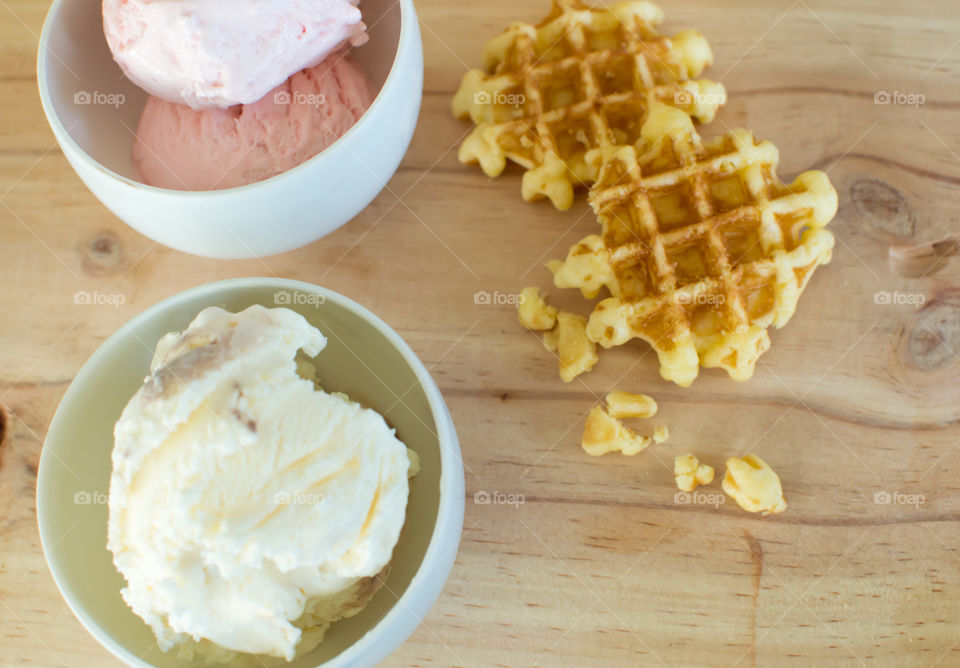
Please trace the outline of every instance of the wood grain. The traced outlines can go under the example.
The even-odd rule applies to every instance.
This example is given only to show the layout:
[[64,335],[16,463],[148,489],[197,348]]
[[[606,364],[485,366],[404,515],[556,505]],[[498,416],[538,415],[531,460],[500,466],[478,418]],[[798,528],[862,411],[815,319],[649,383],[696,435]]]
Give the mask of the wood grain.
[[[718,372],[706,372],[687,390],[660,381],[654,357],[640,343],[605,353],[595,371],[566,386],[534,336],[520,329],[510,308],[474,304],[473,293],[550,284],[543,263],[595,228],[582,196],[569,213],[521,202],[517,169],[494,181],[456,162],[456,144],[469,128],[449,115],[449,101],[465,69],[478,63],[483,43],[511,19],[534,20],[546,12],[546,0],[464,3],[418,0],[427,63],[422,117],[410,151],[388,188],[357,218],[329,237],[299,251],[261,260],[226,262],[194,258],[156,245],[116,220],[82,185],[57,148],[40,109],[34,78],[36,42],[47,4],[38,0],[5,0],[0,9],[0,277],[0,404],[9,412],[0,475],[0,665],[117,666],[73,617],[53,585],[39,547],[34,500],[37,463],[45,430],[70,380],[95,348],[122,323],[158,300],[199,283],[245,275],[279,275],[323,284],[365,303],[396,327],[433,371],[459,427],[467,470],[467,509],[461,550],[445,592],[421,627],[385,666],[881,665],[900,666],[958,665],[960,424],[960,261],[923,280],[901,278],[887,270],[889,244],[937,240],[957,231],[960,214],[960,17],[950,0],[885,1],[821,0],[664,1],[667,32],[699,27],[714,46],[717,64],[706,74],[726,84],[731,100],[705,135],[743,125],[780,146],[784,179],[810,168],[827,169],[841,197],[834,261],[816,274],[792,322],[777,332],[752,381],[737,385]],[[689,451],[720,469],[729,455],[756,451],[780,473],[790,508],[780,515],[760,519],[732,504],[675,505],[671,458]],[[588,458],[577,446],[584,415],[612,387],[654,394],[673,438],[633,458]],[[74,305],[79,289],[123,295],[120,307]],[[523,495],[522,505],[474,504],[475,492]],[[874,103],[880,91],[926,96],[919,106]],[[875,303],[881,292],[923,296],[923,305]],[[874,503],[881,492],[920,495],[923,503]],[[585,310],[579,298],[552,291],[558,304]]]

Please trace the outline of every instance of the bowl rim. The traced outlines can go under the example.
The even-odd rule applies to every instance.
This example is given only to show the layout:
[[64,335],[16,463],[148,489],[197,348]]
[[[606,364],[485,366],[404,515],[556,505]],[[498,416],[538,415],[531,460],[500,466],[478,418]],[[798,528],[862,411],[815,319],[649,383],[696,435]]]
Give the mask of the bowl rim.
[[58,143],[68,145],[70,149],[94,167],[123,186],[162,195],[178,197],[220,197],[265,186],[304,168],[345,145],[347,138],[359,132],[361,127],[368,124],[379,108],[387,104],[384,100],[384,91],[395,86],[402,53],[412,48],[423,48],[417,43],[410,44],[411,22],[416,25],[418,21],[413,0],[394,0],[400,7],[400,29],[396,51],[384,82],[371,103],[361,116],[344,134],[320,152],[303,162],[274,176],[245,185],[213,190],[181,190],[152,186],[122,175],[107,167],[81,148],[64,126],[52,103],[46,74],[48,67],[48,56],[52,52],[48,44],[54,17],[60,12],[62,5],[71,0],[53,0],[45,17],[38,41],[37,64],[36,68],[38,89],[42,108]]
[[[180,302],[199,296],[212,296],[222,291],[269,287],[315,293],[357,315],[381,333],[400,354],[413,372],[428,401],[437,432],[441,463],[438,512],[426,551],[404,593],[394,601],[387,613],[350,646],[316,668],[353,665],[353,661],[387,650],[384,657],[401,644],[422,620],[411,603],[415,597],[427,596],[429,610],[439,596],[459,549],[465,504],[462,455],[453,422],[440,391],[428,370],[410,347],[394,329],[363,305],[337,292],[304,281],[270,277],[248,277],[230,279],[203,284],[174,294],[152,305],[123,324],[102,343],[80,368],[58,405],[44,439],[38,469],[36,493],[37,524],[44,558],[57,587],[68,606],[85,629],[108,651],[129,666],[152,666],[116,641],[89,615],[50,556],[59,538],[48,534],[44,518],[48,515],[42,491],[50,488],[46,481],[54,454],[46,447],[50,437],[67,428],[61,423],[64,406],[87,384],[89,378],[101,373],[102,360],[117,343],[132,334],[129,330]],[[401,613],[412,612],[417,617],[416,624],[405,623]],[[394,628],[393,638],[399,642],[391,642],[389,636]]]

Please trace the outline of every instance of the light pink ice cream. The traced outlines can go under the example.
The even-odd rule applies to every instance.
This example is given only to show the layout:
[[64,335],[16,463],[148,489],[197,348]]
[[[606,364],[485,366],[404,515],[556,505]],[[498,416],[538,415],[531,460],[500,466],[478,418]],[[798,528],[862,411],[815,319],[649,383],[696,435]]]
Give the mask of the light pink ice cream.
[[363,71],[336,51],[320,64],[295,74],[255,103],[223,109],[196,110],[155,97],[149,97],[139,122],[133,152],[133,162],[139,178],[148,185],[181,190],[212,190],[240,186],[271,177],[298,165],[325,149],[347,131],[371,104],[371,93]]
[[358,45],[367,39],[356,0],[102,0],[104,33],[113,56],[129,79],[152,95],[199,109],[254,103],[296,72],[316,65],[346,41]]

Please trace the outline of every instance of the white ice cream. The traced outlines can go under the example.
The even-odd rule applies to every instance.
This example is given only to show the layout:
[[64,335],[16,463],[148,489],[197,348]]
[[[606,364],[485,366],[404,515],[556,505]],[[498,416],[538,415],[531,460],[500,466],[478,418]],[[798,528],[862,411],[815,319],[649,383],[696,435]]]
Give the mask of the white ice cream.
[[129,606],[152,627],[163,650],[189,640],[208,640],[230,650],[294,658],[302,630],[290,622],[302,616],[307,602],[335,595],[380,572],[390,559],[404,521],[410,463],[406,449],[380,415],[339,395],[325,393],[297,373],[296,351],[315,357],[327,343],[323,335],[295,311],[254,306],[236,315],[215,307],[203,310],[183,333],[170,333],[158,343],[150,375],[126,407],[116,426],[109,503],[109,548],[128,585],[121,593]]

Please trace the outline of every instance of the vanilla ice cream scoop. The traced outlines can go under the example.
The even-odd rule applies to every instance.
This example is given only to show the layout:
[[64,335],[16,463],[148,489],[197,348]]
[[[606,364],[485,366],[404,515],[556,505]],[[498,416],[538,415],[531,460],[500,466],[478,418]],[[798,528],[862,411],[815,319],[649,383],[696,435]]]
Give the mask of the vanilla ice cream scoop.
[[114,58],[128,78],[147,92],[165,100],[199,109],[254,103],[296,72],[316,65],[346,41],[358,46],[367,39],[356,0],[102,0],[104,34]]
[[[295,311],[255,306],[235,314],[216,307],[203,310],[183,333],[169,333],[157,345],[149,377],[127,405],[116,425],[109,502],[108,546],[128,586],[121,592],[128,605],[152,627],[162,650],[188,641],[209,641],[229,650],[294,658],[304,630],[293,623],[325,596],[332,600],[384,569],[390,559],[405,518],[410,464],[406,448],[379,414],[339,395],[324,392],[297,373],[297,352],[315,357],[326,345],[324,336]],[[328,612],[334,618],[357,612],[356,601],[345,601]]]

